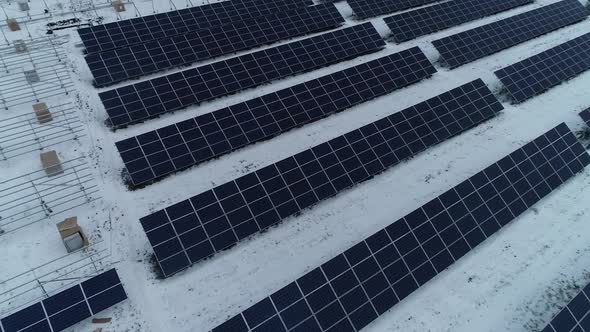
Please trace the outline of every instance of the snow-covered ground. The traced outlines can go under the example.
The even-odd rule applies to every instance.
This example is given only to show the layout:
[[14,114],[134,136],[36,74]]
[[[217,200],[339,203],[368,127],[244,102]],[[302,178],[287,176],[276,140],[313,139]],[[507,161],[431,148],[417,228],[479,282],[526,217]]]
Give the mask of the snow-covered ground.
[[[156,279],[150,246],[139,222],[140,217],[349,131],[480,77],[499,96],[501,85],[492,72],[590,31],[590,19],[564,28],[451,71],[436,64],[438,71],[432,78],[311,124],[181,172],[140,190],[128,191],[121,178],[122,162],[114,146],[116,141],[208,112],[414,46],[420,46],[432,62],[437,61],[438,53],[431,44],[433,40],[555,2],[551,0],[539,0],[532,4],[397,45],[390,42],[384,50],[180,111],[114,132],[105,127],[106,113],[91,82],[91,75],[84,61],[79,39],[74,29],[59,30],[55,34],[70,36],[64,46],[75,92],[48,100],[48,104],[70,100],[77,105],[77,113],[85,127],[85,137],[55,146],[62,160],[86,156],[100,189],[102,199],[0,237],[0,281],[66,254],[54,224],[71,215],[77,215],[82,226],[98,246],[108,248],[112,262],[120,275],[130,299],[100,315],[114,317],[107,331],[207,331],[361,240],[399,218],[561,122],[566,122],[573,131],[586,128],[576,113],[590,106],[590,71],[520,105],[511,105],[503,99],[505,110],[495,118],[314,207],[284,221],[281,225],[168,279]],[[564,185],[367,327],[364,331],[539,331],[580,287],[590,281],[590,168]],[[42,167],[36,152],[5,161],[0,160],[0,182]],[[45,36],[45,20],[30,22],[22,32],[10,32],[3,26],[8,41]],[[111,7],[75,15],[84,19],[95,19],[101,15],[106,23],[118,19]],[[135,3],[141,14],[151,14],[153,5],[161,11],[170,9],[169,1],[141,1]],[[0,111],[0,120],[31,111],[31,103]],[[350,7],[342,1],[336,5],[347,19],[346,26],[355,25]],[[381,17],[371,20],[384,37],[389,33]],[[89,331],[96,327],[87,321],[74,326],[71,331]],[[3,3],[9,16],[18,14],[15,3]],[[135,11],[129,6],[123,17],[134,17]],[[61,0],[46,0],[51,8]],[[178,0],[175,6],[184,7],[187,2]],[[43,4],[36,0],[30,6]]]

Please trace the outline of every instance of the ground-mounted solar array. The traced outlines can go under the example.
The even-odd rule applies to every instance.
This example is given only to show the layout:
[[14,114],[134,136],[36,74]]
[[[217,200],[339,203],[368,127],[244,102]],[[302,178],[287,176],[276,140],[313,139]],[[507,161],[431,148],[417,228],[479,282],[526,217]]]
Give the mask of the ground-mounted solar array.
[[98,313],[126,299],[127,297],[115,268],[103,273],[45,299],[8,316],[0,319],[0,330],[4,332],[56,332],[61,331]]
[[239,148],[280,134],[288,130],[319,119],[411,84],[431,76],[436,70],[417,46],[410,49],[384,57],[253,99],[140,135],[115,143],[124,162],[131,186],[136,187],[182,169],[224,154]]
[[561,124],[407,215],[252,306],[213,330],[213,332],[283,331],[310,332],[354,332],[360,330],[434,277],[584,168],[590,163],[590,156],[565,124]]
[[510,97],[514,102],[519,103],[544,92],[557,85],[590,69],[590,32],[581,36],[523,60],[514,64],[496,71],[495,74],[503,84]]
[[239,21],[253,17],[273,15],[281,11],[298,8],[313,4],[311,0],[274,0],[270,1],[250,0],[232,0],[225,1],[147,16],[146,16],[78,29],[79,35],[88,53],[97,52],[182,34],[231,22]]
[[363,19],[400,11],[411,8],[417,7],[434,2],[438,2],[438,0],[348,0],[347,2],[352,9],[355,17],[359,19]]
[[370,178],[388,168],[476,125],[496,115],[503,107],[481,80],[476,80],[326,142],[270,165],[142,218],[141,223],[153,248],[164,275],[169,276],[277,223],[321,201]]
[[444,63],[452,69],[468,63],[540,36],[568,25],[581,21],[588,16],[588,12],[578,0],[564,0],[549,5],[482,26],[433,41],[433,44],[439,52]]
[[271,43],[285,39],[325,30],[341,25],[345,21],[334,5],[330,4],[310,6],[278,13],[272,16],[264,16],[195,31],[182,35],[155,40],[149,42],[87,55],[85,59],[95,79],[95,85],[99,87],[116,83],[128,79],[143,76],[163,70],[190,64],[223,55]]
[[542,331],[543,332],[585,332],[590,331],[590,285],[587,285],[560,311]]
[[533,2],[533,0],[510,0],[506,1],[486,0],[454,0],[445,2],[384,18],[385,22],[392,32],[392,37],[394,41],[398,43],[409,40],[438,31],[501,12]]
[[315,69],[379,50],[386,44],[370,22],[327,33],[236,57],[135,84],[100,93],[99,96],[108,114],[110,123],[114,128],[121,127],[205,101],[233,93],[281,78]]

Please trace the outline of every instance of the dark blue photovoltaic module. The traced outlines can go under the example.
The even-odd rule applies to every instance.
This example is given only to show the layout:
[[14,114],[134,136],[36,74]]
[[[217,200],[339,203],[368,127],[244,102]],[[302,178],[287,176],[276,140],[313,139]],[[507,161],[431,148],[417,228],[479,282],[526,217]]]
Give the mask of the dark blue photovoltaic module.
[[[398,220],[235,316],[211,331],[216,332],[285,331],[352,332],[360,330],[422,286],[572,177],[590,163],[590,156],[565,124],[561,124],[407,215]],[[583,316],[582,322],[588,326],[590,304],[586,296],[579,298],[567,307],[576,312],[557,315],[560,323],[552,322],[548,332],[584,330],[569,330]]]

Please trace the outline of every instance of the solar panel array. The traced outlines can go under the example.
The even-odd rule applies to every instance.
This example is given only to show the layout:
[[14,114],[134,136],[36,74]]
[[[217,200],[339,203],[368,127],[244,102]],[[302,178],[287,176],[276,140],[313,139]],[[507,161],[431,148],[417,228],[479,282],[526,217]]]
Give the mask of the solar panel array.
[[541,332],[586,332],[590,331],[590,283],[576,295],[551,321]]
[[213,332],[283,331],[304,332],[316,331],[351,332],[360,330],[452,264],[585,167],[590,163],[590,157],[566,125],[562,124],[553,129],[414,211],[257,303],[213,330]]
[[239,148],[280,134],[294,127],[298,127],[421,80],[432,75],[436,70],[417,46],[410,49],[374,60],[275,92],[149,132],[115,143],[124,162],[131,186],[136,187],[150,182],[182,169],[219,156]]
[[466,31],[433,41],[433,44],[439,52],[444,62],[451,68],[457,67],[526,41],[582,20],[588,16],[588,12],[578,0],[564,0],[546,6]]
[[393,40],[398,43],[409,40],[438,31],[504,11],[533,2],[533,0],[510,0],[506,1],[486,0],[454,0],[445,2],[384,18],[384,20],[392,32]]
[[588,33],[521,61],[509,66],[496,71],[495,74],[501,81],[512,100],[519,103],[546,91],[555,86],[590,69],[590,33]]
[[0,331],[7,332],[56,332],[61,331],[98,313],[126,299],[127,296],[115,269],[112,269],[32,305],[0,320]]
[[312,0],[271,0],[267,1],[253,0],[234,0],[225,1],[174,11],[125,20],[79,29],[78,33],[88,53],[112,49],[178,35],[210,27],[239,21],[253,17],[274,15],[278,12],[298,8],[312,4]]
[[203,259],[232,246],[242,239],[278,223],[284,219],[361,182],[406,159],[470,128],[496,115],[503,108],[482,80],[476,80],[435,97],[275,163],[145,217],[141,221],[164,275],[169,276]]
[[145,43],[87,55],[85,59],[95,79],[95,85],[100,87],[167,69],[177,67],[231,53],[275,42],[280,40],[325,30],[335,27],[343,23],[344,19],[334,5],[330,4],[311,6],[278,13],[273,16],[258,17],[243,21],[231,23],[208,29],[204,29],[178,36],[163,38]]
[[579,113],[580,116],[589,127],[590,125],[590,108],[589,108]]
[[348,0],[347,2],[351,7],[356,18],[361,19],[368,18],[416,7],[435,2],[439,0]]
[[115,128],[124,126],[208,100],[226,95],[291,75],[304,72],[378,50],[384,47],[385,43],[371,23],[366,23],[294,42],[187,70],[166,76],[100,93],[99,96],[109,116],[109,121]]

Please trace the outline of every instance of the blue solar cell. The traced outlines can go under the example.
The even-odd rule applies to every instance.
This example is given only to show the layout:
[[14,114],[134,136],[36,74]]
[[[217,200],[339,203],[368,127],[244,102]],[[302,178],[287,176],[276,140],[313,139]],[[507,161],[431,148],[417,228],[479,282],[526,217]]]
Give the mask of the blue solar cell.
[[[206,192],[167,208],[165,213],[159,212],[141,219],[142,224],[166,277],[181,269],[189,257],[191,264],[232,246],[239,241],[272,225],[324,199],[365,180],[406,159],[470,128],[496,115],[503,108],[482,80],[476,80],[326,142]],[[174,228],[175,217],[194,214],[198,219],[195,229],[205,228],[206,238],[201,232],[197,233],[201,242],[196,246]],[[345,254],[351,265],[368,255],[368,248],[355,248]],[[306,292],[307,286],[303,285],[302,292]],[[408,247],[414,243],[407,242]]]
[[254,17],[263,16],[270,16],[283,11],[311,5],[313,1],[305,0],[301,1],[283,0],[262,1],[256,0],[236,0],[232,1],[224,1],[175,11],[140,17],[128,20],[123,20],[105,24],[79,29],[78,33],[88,53],[108,50],[146,42],[208,28],[232,22],[237,22]]
[[81,289],[79,284],[74,286],[42,301],[46,313],[50,316],[84,300],[84,295]]
[[[419,48],[415,47],[281,90],[137,136],[115,143],[125,164],[130,186],[139,187],[157,179],[153,168],[160,163],[174,163],[173,173],[188,167],[225,154],[249,144],[273,137],[289,130],[317,120],[431,76],[436,70]],[[253,214],[270,210],[271,200],[264,200],[251,207]],[[226,204],[236,204],[236,199],[226,200]],[[319,181],[323,179],[322,174],[314,177]],[[162,157],[153,162],[155,156]]]
[[509,66],[496,71],[495,74],[503,84],[510,97],[515,103],[519,103],[544,92],[557,85],[590,69],[590,32],[581,36],[547,50]]
[[578,0],[564,0],[549,5],[482,26],[433,41],[434,45],[441,55],[442,60],[452,69],[521,43],[582,20],[588,16],[588,12]]
[[120,284],[107,290],[88,299],[88,303],[90,307],[93,314],[96,314],[103,310],[104,310],[128,298],[121,284]]
[[[282,310],[273,305],[279,292],[265,298],[252,307],[257,307],[262,303],[273,310],[265,311],[264,320],[271,321],[289,312],[289,317],[297,317],[289,322],[289,326],[303,325],[316,318],[322,331],[358,331],[399,302],[504,226],[541,199],[546,193],[541,184],[548,184],[550,192],[572,177],[590,163],[590,157],[565,124],[561,124],[404,217],[400,219],[295,281],[302,290],[309,307],[291,305]],[[590,299],[586,292],[584,297],[578,296],[562,313],[558,314],[547,331],[569,331],[577,324],[584,324],[586,319],[590,322]],[[532,182],[528,191],[536,198],[528,204],[524,204],[521,197],[516,195],[490,210],[490,215],[474,213],[483,206],[487,208],[494,197],[501,196],[517,182],[526,179],[528,175],[539,172],[549,164],[550,172],[541,177],[540,181]],[[225,323],[214,329],[215,332],[231,332],[231,326],[242,325],[241,331],[256,331],[257,326],[244,327],[244,314],[248,309],[230,320],[232,325]],[[467,214],[457,218],[439,217],[458,204],[466,204]],[[511,177],[506,188],[494,186],[494,181],[502,177]],[[417,231],[427,224],[437,230],[429,237]],[[444,243],[431,252],[425,245],[434,240]],[[466,228],[458,226],[467,218],[474,219],[474,225]],[[334,289],[336,294],[326,296],[325,289]],[[560,168],[553,168],[554,160],[560,160]],[[481,198],[477,201],[467,198],[474,194]],[[487,223],[495,224],[494,228],[485,229]],[[559,178],[559,182],[548,181],[553,177]],[[509,215],[505,220],[502,214],[505,210]],[[422,234],[423,238],[419,239],[417,234]],[[393,256],[388,260],[383,260],[388,256]],[[285,326],[277,326],[283,331]],[[523,209],[516,207],[523,204]]]
[[61,331],[67,328],[92,316],[92,315],[85,300],[64,310],[56,314],[49,317],[49,320],[53,331]]
[[46,322],[47,318],[42,307],[41,303],[36,303],[28,307],[10,315],[1,319],[0,320],[1,325],[5,332],[17,332],[30,326],[36,326],[37,324],[41,324],[38,326],[44,326],[43,320]]
[[510,0],[506,1],[486,0],[454,0],[402,13],[392,16],[383,19],[392,32],[393,40],[398,43],[416,38],[420,36],[428,34],[491,15],[533,2],[533,0]]
[[121,282],[115,269],[111,269],[99,275],[88,280],[83,282],[81,285],[84,291],[85,297],[91,297],[105,290],[121,283]]
[[[109,116],[109,123],[116,128],[122,127],[196,104],[266,83],[277,79],[304,72],[376,51],[384,47],[386,44],[370,22],[327,33],[236,57],[124,87],[100,93],[99,96]],[[156,170],[158,174],[165,174],[174,166],[170,163],[161,165]]]
[[345,21],[333,4],[324,4],[277,13],[276,15],[252,18],[247,20],[226,24],[213,28],[194,31],[184,35],[165,38],[145,43],[87,55],[85,59],[94,77],[96,86],[100,87],[113,84],[127,79],[146,75],[167,69],[186,65],[197,62],[275,42],[280,40],[326,30],[340,25]]

